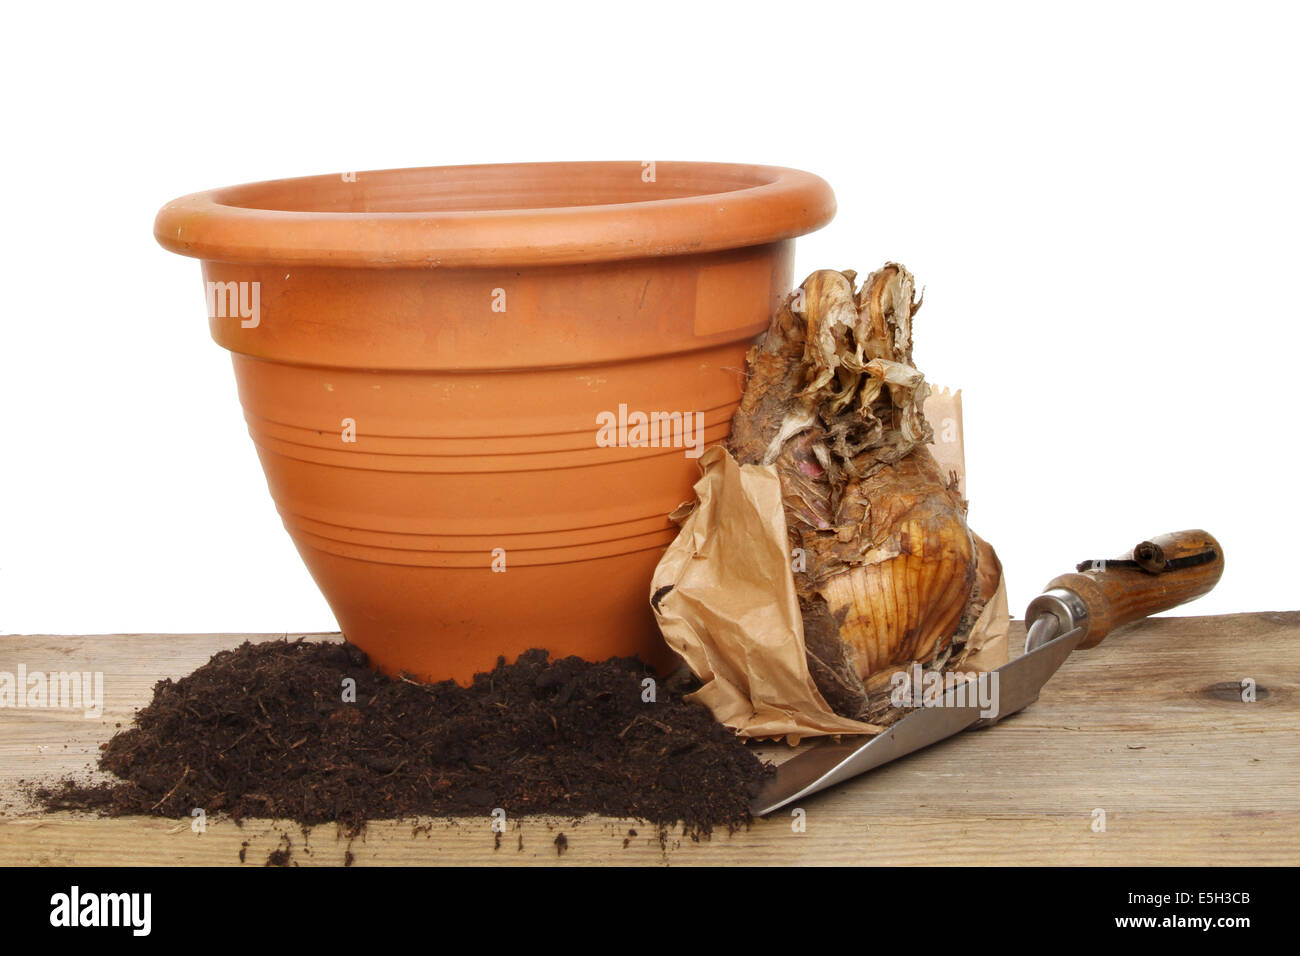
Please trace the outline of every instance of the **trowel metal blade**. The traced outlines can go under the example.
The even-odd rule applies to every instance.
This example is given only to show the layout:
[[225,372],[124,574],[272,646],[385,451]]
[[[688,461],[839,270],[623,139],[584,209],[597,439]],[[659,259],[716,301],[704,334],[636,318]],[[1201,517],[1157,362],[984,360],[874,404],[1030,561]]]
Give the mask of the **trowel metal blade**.
[[[881,733],[865,741],[857,739],[819,744],[779,765],[775,775],[751,802],[751,812],[759,817],[802,798],[928,746],[974,726],[988,726],[1034,702],[1042,688],[1082,639],[1085,629],[1076,628],[1045,643],[992,672],[979,675],[978,680],[988,683],[976,693],[966,692],[958,696],[955,688],[945,693],[942,705],[921,707]],[[993,701],[995,713],[985,714],[978,700]]]

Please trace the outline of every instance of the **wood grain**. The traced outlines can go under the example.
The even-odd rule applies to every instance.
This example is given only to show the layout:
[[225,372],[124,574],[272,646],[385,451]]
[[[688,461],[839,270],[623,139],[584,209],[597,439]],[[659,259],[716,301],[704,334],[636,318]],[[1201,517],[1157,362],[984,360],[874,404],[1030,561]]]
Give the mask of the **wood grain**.
[[[807,830],[794,832],[791,813],[782,811],[746,830],[697,842],[629,820],[532,818],[510,821],[498,847],[488,819],[377,821],[350,844],[331,825],[304,831],[286,822],[209,820],[205,833],[193,833],[189,821],[35,813],[23,790],[32,783],[86,770],[101,743],[146,702],[157,679],[180,676],[246,637],[222,635],[0,636],[0,670],[103,671],[107,703],[100,719],[60,710],[0,710],[0,864],[220,864],[264,864],[268,853],[287,840],[298,865],[339,864],[350,849],[357,864],[708,864],[1300,864],[1300,612],[1154,619],[1115,636],[1094,651],[1074,654],[1032,707],[988,730],[967,733],[801,803]],[[1241,700],[1242,680],[1254,680],[1256,701]],[[1096,809],[1105,812],[1105,832],[1094,831]],[[763,750],[778,760],[790,756],[790,747]],[[563,832],[569,848],[558,855],[554,839]]]

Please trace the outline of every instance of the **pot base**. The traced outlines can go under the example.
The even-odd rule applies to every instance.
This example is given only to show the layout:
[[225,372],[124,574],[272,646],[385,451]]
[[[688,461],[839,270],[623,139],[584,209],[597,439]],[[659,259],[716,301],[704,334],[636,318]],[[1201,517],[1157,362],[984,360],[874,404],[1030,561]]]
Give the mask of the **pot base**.
[[[371,665],[391,675],[406,674],[426,682],[450,678],[466,686],[476,674],[492,670],[502,656],[510,664],[529,648],[545,648],[553,658],[575,655],[588,660],[637,656],[664,677],[676,664],[676,656],[663,641],[649,607],[647,587],[663,548],[566,564],[511,568],[501,571],[397,566],[354,560],[300,545],[298,551],[329,603],[346,638],[368,654]],[[567,595],[566,601],[556,602],[555,595]]]

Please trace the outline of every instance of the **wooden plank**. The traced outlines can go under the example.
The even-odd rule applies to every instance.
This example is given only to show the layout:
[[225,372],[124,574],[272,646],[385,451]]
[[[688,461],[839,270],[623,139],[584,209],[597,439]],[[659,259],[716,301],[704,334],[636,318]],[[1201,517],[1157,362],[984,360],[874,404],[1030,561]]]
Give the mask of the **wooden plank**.
[[[1043,864],[1300,864],[1300,612],[1200,618],[1156,618],[1071,658],[1034,706],[990,730],[968,733],[803,802],[805,832],[796,832],[785,810],[740,832],[699,842],[628,820],[531,818],[510,821],[498,847],[488,819],[379,821],[350,843],[331,825],[304,831],[286,822],[209,820],[205,833],[193,833],[188,820],[98,818],[33,812],[20,781],[48,780],[85,769],[101,744],[147,700],[157,679],[181,676],[245,635],[0,636],[0,671],[77,669],[104,672],[106,704],[96,720],[68,711],[0,709],[0,864],[236,864],[260,864],[287,839],[295,864],[339,864],[350,851],[358,864]],[[1257,701],[1242,702],[1239,687],[1247,677],[1256,684]],[[1097,809],[1105,812],[1105,832],[1094,830]],[[558,855],[554,839],[563,832],[568,848]],[[785,747],[763,751],[782,760],[790,751]]]

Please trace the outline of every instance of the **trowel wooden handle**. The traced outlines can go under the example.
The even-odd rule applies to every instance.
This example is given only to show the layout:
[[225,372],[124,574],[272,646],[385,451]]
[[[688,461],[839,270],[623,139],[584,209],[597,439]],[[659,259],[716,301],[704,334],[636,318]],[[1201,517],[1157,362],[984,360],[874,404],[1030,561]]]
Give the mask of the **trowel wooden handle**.
[[1047,588],[1063,588],[1076,593],[1086,606],[1088,614],[1087,630],[1079,648],[1094,647],[1114,630],[1156,613],[1184,604],[1209,592],[1219,582],[1224,566],[1223,552],[1217,541],[1204,530],[1187,530],[1164,535],[1143,542],[1123,557],[1106,561],[1083,562],[1076,573],[1061,575],[1050,582]]

